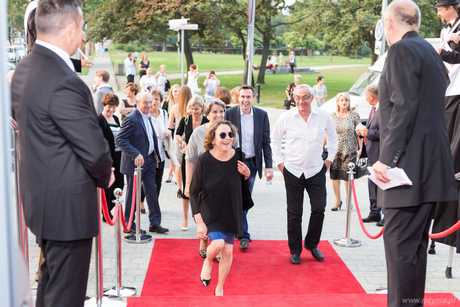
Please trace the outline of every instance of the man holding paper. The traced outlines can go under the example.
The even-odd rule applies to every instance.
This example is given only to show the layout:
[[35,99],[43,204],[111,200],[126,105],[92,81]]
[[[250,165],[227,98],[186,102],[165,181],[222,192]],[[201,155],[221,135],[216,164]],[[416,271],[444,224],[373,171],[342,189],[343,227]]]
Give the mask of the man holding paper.
[[380,140],[381,149],[379,160],[373,166],[377,180],[388,182],[387,169],[395,167],[403,169],[413,184],[394,187],[386,190],[378,190],[377,204],[386,210],[384,240],[387,265],[388,295],[388,306],[399,306],[410,303],[423,304],[426,270],[428,235],[432,211],[436,202],[456,200],[458,196],[444,114],[444,99],[446,79],[445,67],[436,51],[417,33],[420,25],[420,10],[412,0],[394,0],[385,11],[384,28],[386,38],[390,46],[379,84]]

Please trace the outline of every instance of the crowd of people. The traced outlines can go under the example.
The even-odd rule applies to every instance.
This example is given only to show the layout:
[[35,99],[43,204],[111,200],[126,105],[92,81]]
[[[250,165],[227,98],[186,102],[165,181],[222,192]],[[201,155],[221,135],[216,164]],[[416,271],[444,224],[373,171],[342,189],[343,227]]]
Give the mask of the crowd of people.
[[[385,33],[390,47],[379,87],[370,84],[364,93],[372,109],[366,126],[361,125],[359,115],[351,109],[349,94],[339,93],[336,97],[336,111],[330,114],[320,107],[328,93],[322,75],[314,87],[300,83],[301,75],[296,75],[286,91],[290,109],[280,116],[271,134],[268,112],[253,106],[256,91],[248,84],[231,90],[221,86],[213,70],[205,79],[206,92],[201,96],[198,86],[199,69],[194,63],[189,68],[187,86],[169,85],[163,64],[154,76],[147,56],[143,55],[138,67],[142,75],[139,86],[133,82],[136,71],[136,56],[129,54],[125,61],[127,84],[125,89],[126,99],[120,99],[108,84],[110,77],[106,70],[96,72],[94,87],[94,102],[87,87],[75,73],[76,67],[69,56],[75,52],[82,38],[83,14],[78,0],[45,0],[40,0],[35,17],[37,39],[31,53],[18,66],[11,83],[14,116],[22,130],[19,144],[21,155],[21,193],[27,226],[37,235],[44,257],[37,294],[37,306],[67,306],[71,303],[84,304],[92,237],[97,236],[96,187],[105,188],[109,211],[113,209],[113,190],[126,185],[125,218],[127,223],[131,216],[135,167],[142,167],[142,189],[148,213],[150,232],[166,233],[170,230],[163,226],[159,198],[166,160],[170,158],[170,170],[166,182],[171,183],[174,176],[177,184],[177,197],[183,201],[182,231],[189,231],[189,206],[198,229],[199,254],[204,260],[199,279],[206,288],[210,285],[213,260],[219,261],[219,278],[213,294],[224,295],[224,284],[232,264],[233,244],[238,238],[240,251],[248,249],[251,241],[247,210],[243,210],[243,186],[252,194],[257,175],[270,181],[274,177],[273,164],[282,172],[287,198],[287,222],[289,263],[300,265],[303,247],[319,262],[325,259],[318,247],[324,221],[326,204],[326,173],[329,169],[336,200],[332,211],[341,210],[340,181],[347,181],[348,162],[357,162],[365,150],[378,180],[389,183],[387,169],[401,167],[413,181],[413,185],[378,191],[369,181],[370,213],[365,222],[381,222],[381,213],[385,214],[384,240],[388,271],[388,306],[402,306],[404,299],[423,299],[428,232],[436,202],[458,202],[450,142],[456,138],[455,124],[450,131],[444,114],[446,75],[440,55],[417,33],[420,23],[420,11],[412,0],[394,0],[385,13]],[[307,232],[303,238],[302,229],[304,190],[308,193],[311,209]],[[53,72],[53,80],[45,80],[42,66]],[[296,64],[295,55],[292,51],[288,60],[292,73]],[[65,286],[76,290],[69,296],[59,295]],[[27,115],[31,113],[47,115],[30,122]],[[438,6],[448,10],[454,5],[439,0]],[[134,220],[128,233],[134,233],[138,222]],[[61,179],[48,187],[49,178]],[[122,118],[115,116],[117,108]],[[63,98],[72,103],[62,104]],[[431,156],[419,152],[431,152]]]

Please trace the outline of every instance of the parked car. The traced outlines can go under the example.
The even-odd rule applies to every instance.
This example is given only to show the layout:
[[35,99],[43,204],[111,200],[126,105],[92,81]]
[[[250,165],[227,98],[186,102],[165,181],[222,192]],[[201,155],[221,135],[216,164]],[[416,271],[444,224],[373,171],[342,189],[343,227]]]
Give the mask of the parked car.
[[[370,106],[365,97],[364,92],[366,87],[371,84],[378,84],[386,58],[386,53],[376,61],[374,65],[369,67],[367,71],[363,73],[360,78],[356,81],[350,89],[346,91],[349,95],[351,100],[350,103],[352,109],[360,115],[361,120],[364,124],[367,122],[372,106]],[[330,113],[334,112],[336,109],[336,101],[335,96],[329,100],[321,107]],[[427,41],[435,48],[440,47],[440,38],[428,38]]]
[[10,46],[11,47],[6,47],[6,50],[8,57],[9,62],[14,63],[15,63],[19,62],[20,58],[20,57],[17,51],[14,47]]
[[26,49],[24,45],[15,45],[11,47],[15,48],[18,54],[20,59],[24,58],[26,55]]

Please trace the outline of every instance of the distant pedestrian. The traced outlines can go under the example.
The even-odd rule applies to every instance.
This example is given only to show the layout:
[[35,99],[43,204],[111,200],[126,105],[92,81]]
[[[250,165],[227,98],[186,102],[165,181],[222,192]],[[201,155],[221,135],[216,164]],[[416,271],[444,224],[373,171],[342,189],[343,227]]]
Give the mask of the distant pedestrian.
[[214,97],[220,99],[226,105],[226,109],[228,109],[232,106],[230,106],[232,99],[231,92],[225,87],[219,87],[215,92],[215,93]]
[[139,90],[138,86],[134,83],[130,83],[126,85],[125,91],[127,98],[128,99],[123,99],[122,102],[119,107],[119,111],[121,115],[122,123],[126,116],[137,108],[136,101],[136,95],[138,94]]
[[140,79],[147,74],[147,70],[150,66],[150,61],[149,63],[148,58],[146,54],[143,54],[142,57],[141,61],[140,61],[138,66],[139,70],[139,75]]
[[127,83],[134,83],[134,78],[136,74],[136,68],[135,64],[136,60],[134,56],[130,53],[129,53],[127,57],[124,61],[125,69],[126,71]]
[[166,72],[166,65],[162,64],[161,66],[160,64],[160,71],[155,74],[155,77],[157,85],[157,89],[161,91],[163,93],[163,97],[166,98],[167,96],[166,84],[168,83]]
[[214,98],[214,94],[216,90],[220,85],[220,81],[218,80],[214,71],[210,71],[210,72],[203,84],[205,87],[205,100],[207,101],[210,99]]
[[193,96],[197,95],[200,90],[198,86],[198,76],[199,78],[198,66],[194,64],[191,64],[189,69],[187,80],[187,85],[190,89],[192,93],[192,97]]
[[108,72],[104,70],[100,70],[96,72],[96,74],[95,81],[94,81],[95,97],[96,97],[95,106],[97,114],[101,114],[102,110],[103,110],[103,106],[101,102],[103,97],[105,93],[114,93],[113,89],[108,83],[110,76]]
[[284,56],[282,52],[280,52],[279,55],[279,61],[280,65],[279,63],[280,66],[284,66],[285,62]]
[[157,88],[156,80],[154,76],[152,74],[152,68],[147,68],[147,74],[141,77],[140,82],[140,86],[143,92],[149,92],[152,90],[156,90]]
[[103,54],[105,57],[108,56],[109,46],[109,42],[108,40],[104,40],[103,45]]
[[293,49],[290,53],[288,63],[289,61],[291,75],[295,74],[294,73],[294,69],[296,66],[296,64],[295,53]]
[[285,98],[284,107],[284,108],[288,110],[296,106],[296,104],[294,100],[294,91],[297,85],[298,87],[299,83],[300,85],[301,75],[295,75],[294,78],[294,83],[290,83],[286,89],[285,91],[287,98]]
[[325,98],[327,97],[327,89],[325,85],[324,84],[324,77],[322,76],[318,76],[317,80],[317,84],[313,86],[314,98],[312,105],[317,107],[321,107],[325,102]]

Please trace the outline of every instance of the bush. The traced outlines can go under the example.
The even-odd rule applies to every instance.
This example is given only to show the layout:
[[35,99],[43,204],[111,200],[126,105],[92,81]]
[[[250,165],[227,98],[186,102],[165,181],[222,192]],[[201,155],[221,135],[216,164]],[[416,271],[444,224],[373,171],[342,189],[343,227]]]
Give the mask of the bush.
[[133,45],[129,45],[131,44],[127,45],[123,48],[124,51],[129,52],[135,52],[138,48]]
[[124,50],[125,44],[115,44],[114,48],[118,50]]

